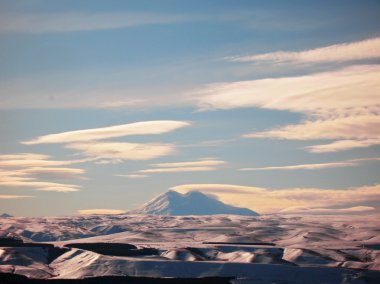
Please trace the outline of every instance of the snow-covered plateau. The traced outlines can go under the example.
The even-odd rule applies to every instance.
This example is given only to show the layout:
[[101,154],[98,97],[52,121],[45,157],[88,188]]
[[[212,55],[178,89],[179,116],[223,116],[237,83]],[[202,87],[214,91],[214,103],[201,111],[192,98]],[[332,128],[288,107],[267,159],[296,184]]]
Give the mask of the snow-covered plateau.
[[[206,279],[205,283],[380,283],[380,216],[316,216],[274,215],[252,216],[223,215],[186,216],[120,214],[122,215],[87,215],[67,217],[50,217],[38,218],[16,217],[0,218],[1,227],[0,252],[0,271],[3,275],[24,275],[31,279],[60,279],[90,279],[103,276],[122,277],[134,277],[136,282],[103,282],[107,283],[187,283],[185,279]],[[138,282],[141,277],[171,281],[184,281],[180,282]],[[223,277],[218,280],[209,280],[203,277]],[[24,283],[14,282],[0,282],[1,283]]]

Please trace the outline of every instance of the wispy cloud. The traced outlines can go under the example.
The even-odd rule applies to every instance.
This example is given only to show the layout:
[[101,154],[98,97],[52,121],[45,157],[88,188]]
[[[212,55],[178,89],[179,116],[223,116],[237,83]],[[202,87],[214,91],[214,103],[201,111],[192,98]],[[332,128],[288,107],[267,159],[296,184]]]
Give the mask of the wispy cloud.
[[281,213],[300,214],[351,214],[355,214],[359,213],[372,211],[376,209],[375,208],[370,206],[354,206],[356,207],[342,208],[318,208],[296,207],[291,207],[284,209],[280,211]]
[[145,13],[129,12],[101,12],[91,13],[69,12],[56,12],[34,13],[6,13],[2,12],[0,16],[0,33],[35,33],[58,32],[71,32],[86,31],[103,30],[127,28],[146,25],[169,24],[183,21],[190,19],[180,15]]
[[203,160],[186,162],[181,162],[165,163],[151,164],[151,166],[156,167],[172,168],[175,167],[191,167],[210,166],[215,166],[222,165],[226,164],[226,162],[221,160],[209,159],[201,159]]
[[0,195],[0,199],[18,199],[29,198],[33,198],[33,196],[17,195]]
[[380,38],[371,38],[366,40],[354,42],[337,44],[324,47],[301,51],[280,51],[268,53],[245,56],[228,57],[227,60],[237,62],[257,62],[280,63],[326,63],[339,62],[363,60],[380,58]]
[[38,137],[32,140],[23,142],[23,144],[30,145],[36,144],[59,143],[65,143],[90,141],[101,140],[118,137],[137,135],[150,135],[167,133],[190,125],[190,122],[178,121],[172,121],[169,120],[165,121],[149,121],[126,124],[99,128],[79,130],[46,135]]
[[330,139],[351,139],[364,140],[368,142],[370,141],[374,142],[378,141],[377,137],[380,137],[380,115],[374,114],[367,114],[363,115],[357,114],[359,115],[349,115],[345,117],[333,118],[328,118],[312,121],[307,121],[299,124],[291,125],[270,130],[248,134],[243,137],[250,138],[270,138],[296,140],[307,140]]
[[380,145],[380,139],[366,139],[364,140],[341,140],[332,142],[332,143],[316,145],[309,146],[305,148],[308,152],[315,153],[322,153],[335,152],[347,150],[357,148],[365,148],[374,145]]
[[40,177],[50,178],[57,179],[83,179],[82,175],[86,173],[86,169],[76,168],[69,168],[61,167],[57,168],[47,167],[30,167],[32,168],[23,169],[18,172],[23,173]]
[[238,139],[235,138],[233,139],[226,139],[210,140],[202,141],[198,143],[190,144],[185,144],[179,145],[177,146],[183,148],[202,147],[219,147],[223,145],[229,143],[234,142]]
[[125,177],[131,179],[141,179],[149,177],[148,175],[138,174],[116,174],[118,175],[114,175],[120,177]]
[[80,190],[80,186],[58,182],[48,182],[44,180],[67,179],[82,179],[86,170],[78,168],[58,167],[57,166],[65,165],[79,162],[78,160],[70,161],[56,161],[50,160],[50,156],[30,153],[19,153],[21,154],[0,155],[0,185],[6,187],[21,188],[31,188],[35,190],[45,191],[66,192],[74,192]]
[[[307,114],[307,119],[301,123],[247,134],[243,137],[254,138],[264,138],[298,140],[321,140],[319,139],[360,141],[364,142],[349,143],[330,145],[330,149],[334,147],[334,151],[350,149],[349,145],[356,147],[370,146],[379,144],[380,136],[380,108],[378,103],[380,91],[380,65],[361,65],[330,72],[318,73],[305,76],[274,78],[211,85],[200,91],[197,99],[200,110],[221,109],[228,109],[250,107],[297,112]],[[319,152],[321,147],[307,149],[313,152]]]
[[[79,154],[86,156],[87,158],[78,161],[97,161],[98,164],[117,163],[127,160],[148,160],[168,155],[174,153],[176,148],[174,144],[154,143],[139,143],[117,142],[108,141],[108,139],[120,137],[142,135],[156,135],[171,132],[180,128],[186,127],[191,125],[189,122],[169,120],[164,120],[160,121],[146,121],[99,128],[79,130],[45,135],[22,143],[28,145],[56,143],[64,144],[65,148],[76,150],[80,152]],[[31,164],[30,161],[22,161],[25,165],[37,167],[41,165],[36,164]],[[55,166],[55,164],[50,165],[47,161],[43,161],[45,166]],[[10,163],[8,161],[3,163]]]
[[308,164],[281,166],[257,167],[258,168],[243,168],[239,170],[242,171],[259,171],[278,170],[312,170],[325,169],[332,168],[345,167],[349,167],[357,165],[357,163],[351,162],[332,162],[328,163]]
[[198,172],[218,170],[217,166],[226,164],[226,162],[224,161],[213,159],[202,159],[198,161],[181,162],[167,163],[150,164],[152,165],[149,165],[156,168],[141,170],[137,173],[165,173],[188,172]]
[[176,168],[166,168],[148,169],[137,171],[140,173],[167,173],[186,172],[197,172],[212,171],[217,169],[213,167],[178,167]]
[[18,153],[16,154],[4,154],[0,155],[0,161],[15,160],[43,160],[48,159],[51,157],[48,155],[32,153]]
[[27,188],[31,188],[40,191],[44,191],[65,192],[75,192],[80,190],[80,186],[71,184],[66,184],[53,182],[49,182],[39,181],[35,178],[15,177],[2,177],[0,181],[1,186],[11,187],[15,187],[19,189]]
[[117,162],[121,162],[125,160],[148,160],[168,155],[174,153],[175,149],[175,146],[171,144],[149,143],[138,143],[116,142],[93,142],[89,143],[75,143],[66,145],[65,147],[71,149],[78,150],[84,155],[93,159],[105,159],[111,160]]
[[361,65],[359,66],[349,67],[334,71],[326,72],[294,77],[267,78],[255,80],[226,83],[212,84],[203,89],[199,90],[195,93],[198,105],[201,110],[224,109],[255,107],[267,109],[291,111],[312,114],[324,114],[329,113],[334,110],[340,110],[339,114],[343,111],[354,107],[356,111],[362,108],[376,106],[378,101],[378,95],[380,88],[380,84],[378,81],[380,74],[380,65]]
[[123,210],[111,209],[81,209],[83,210],[78,210],[78,213],[81,214],[85,215],[100,214],[121,214],[127,212]]
[[82,163],[89,161],[88,159],[70,160],[63,161],[53,160],[50,159],[51,157],[47,155],[34,154],[26,153],[20,153],[22,154],[6,155],[0,155],[0,168],[10,168],[41,167],[56,167],[73,164]]
[[300,188],[269,189],[256,187],[226,184],[186,184],[174,187],[171,189],[184,193],[192,190],[196,190],[215,195],[222,201],[228,203],[238,206],[246,207],[261,213],[274,213],[292,207],[323,208],[335,208],[363,206],[367,206],[366,203],[380,202],[380,185],[366,186],[353,188],[339,189]]

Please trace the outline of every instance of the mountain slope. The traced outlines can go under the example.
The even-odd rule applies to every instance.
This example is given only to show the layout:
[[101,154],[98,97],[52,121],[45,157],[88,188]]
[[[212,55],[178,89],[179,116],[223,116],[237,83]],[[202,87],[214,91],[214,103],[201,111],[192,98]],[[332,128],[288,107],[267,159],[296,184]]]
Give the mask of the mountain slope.
[[139,208],[131,211],[128,213],[137,214],[166,215],[205,215],[226,214],[256,216],[260,214],[246,208],[241,208],[228,205],[217,200],[198,191],[193,191],[183,194],[173,191],[169,191],[143,205]]

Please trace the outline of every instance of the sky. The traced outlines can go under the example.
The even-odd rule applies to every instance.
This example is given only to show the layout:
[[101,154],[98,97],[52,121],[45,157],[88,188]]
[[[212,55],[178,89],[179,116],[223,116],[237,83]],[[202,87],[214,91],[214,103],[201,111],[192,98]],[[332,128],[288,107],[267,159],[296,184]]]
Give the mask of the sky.
[[126,1],[70,0],[0,0],[0,211],[17,216],[48,216],[93,213],[118,213],[135,208],[170,189],[182,192],[198,190],[233,205],[247,207],[262,214],[281,213],[324,214],[379,214],[380,208],[380,2],[368,0],[291,1],[193,0]]

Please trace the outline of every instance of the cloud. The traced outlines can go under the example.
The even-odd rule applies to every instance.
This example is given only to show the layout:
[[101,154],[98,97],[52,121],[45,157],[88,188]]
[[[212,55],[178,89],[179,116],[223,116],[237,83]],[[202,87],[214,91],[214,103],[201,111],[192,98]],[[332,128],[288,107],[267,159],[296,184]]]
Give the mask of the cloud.
[[175,167],[187,167],[214,166],[226,164],[226,162],[225,161],[210,159],[202,159],[204,160],[197,161],[183,162],[165,163],[151,164],[151,166],[156,167],[172,168]]
[[352,159],[349,161],[356,162],[371,161],[380,161],[380,157],[369,157],[365,158],[360,158]]
[[0,33],[35,33],[58,32],[71,32],[86,31],[103,30],[127,28],[146,25],[163,24],[170,24],[186,20],[185,16],[162,14],[127,12],[105,12],[89,13],[71,12],[27,13],[6,13],[2,12],[0,18]]
[[0,195],[0,199],[16,199],[29,198],[33,198],[33,196],[16,195],[15,195]]
[[336,208],[362,206],[368,203],[380,202],[380,185],[366,186],[341,189],[300,188],[280,189],[270,189],[248,186],[225,184],[186,184],[172,187],[172,189],[182,193],[194,190],[202,191],[207,194],[212,194],[218,197],[221,201],[238,206],[246,207],[261,213],[275,213],[290,207],[325,208],[329,208],[338,207]]
[[42,160],[49,159],[50,157],[49,155],[30,153],[19,153],[17,154],[6,154],[0,155],[0,161],[13,160]]
[[329,163],[308,164],[293,165],[285,166],[272,166],[268,167],[248,168],[243,168],[239,170],[241,171],[257,171],[278,170],[314,170],[330,168],[347,167],[353,166],[357,165],[357,163],[351,162],[331,162]]
[[140,170],[139,173],[165,173],[184,172],[195,172],[212,171],[217,169],[213,167],[179,167],[177,168],[164,168],[152,169]]
[[198,161],[183,162],[165,163],[152,164],[149,166],[156,167],[152,169],[147,169],[138,171],[138,173],[164,173],[187,172],[197,172],[210,171],[217,170],[217,166],[226,164],[226,162],[221,160],[209,159],[205,158]]
[[65,168],[59,167],[61,168],[43,167],[32,167],[20,171],[18,172],[31,175],[48,178],[49,179],[83,179],[82,175],[86,173],[86,169],[74,168]]
[[281,63],[326,63],[339,62],[363,60],[380,58],[380,37],[372,38],[366,40],[348,43],[337,44],[329,46],[302,51],[280,51],[262,54],[247,56],[238,56],[226,58],[227,60],[235,62],[258,62]]
[[[379,79],[380,73],[380,65],[358,65],[360,66],[349,67],[334,71],[318,73],[303,76],[272,78],[226,83],[212,84],[194,93],[198,105],[201,110],[224,109],[255,107],[276,110],[281,110],[313,114],[326,114],[333,115],[332,111],[339,110],[339,115],[344,110],[352,112],[358,111],[362,108],[377,106],[376,110],[378,110],[378,103],[380,87]],[[366,113],[371,112],[373,109],[368,109]]]
[[347,150],[357,148],[364,148],[375,145],[380,145],[380,139],[368,139],[366,140],[341,140],[332,142],[332,143],[316,145],[309,146],[305,148],[308,152],[315,153],[322,153],[335,152]]
[[81,209],[83,210],[78,210],[78,213],[81,214],[87,215],[98,214],[121,214],[127,212],[123,210],[109,209]]
[[130,179],[141,179],[149,177],[148,175],[138,174],[128,174],[124,175],[122,174],[118,174],[114,176],[122,177],[126,177]]
[[66,192],[75,192],[80,190],[80,186],[76,185],[51,182],[40,181],[34,178],[30,177],[23,177],[15,176],[5,177],[3,175],[0,179],[0,186],[13,187],[20,189],[27,188],[31,188],[35,190],[42,191]]
[[80,163],[88,162],[88,159],[70,160],[64,161],[50,160],[51,156],[38,154],[26,153],[19,153],[21,154],[0,155],[0,168],[14,168],[37,167],[54,167],[73,164]]
[[281,213],[300,214],[327,214],[325,215],[332,214],[354,214],[371,211],[375,210],[375,208],[374,207],[366,206],[354,206],[356,207],[342,208],[317,208],[295,207],[291,207],[284,209],[280,211]]
[[276,129],[248,134],[243,136],[249,138],[274,138],[278,139],[301,140],[335,139],[356,139],[359,141],[362,139],[367,141],[370,140],[373,142],[378,141],[374,138],[380,137],[380,115],[371,115],[366,115],[351,116],[336,118],[327,118],[323,120],[307,121],[306,122],[294,125],[290,125]]
[[149,143],[137,143],[115,142],[92,142],[90,143],[77,143],[69,144],[65,146],[67,148],[81,151],[82,154],[93,159],[109,159],[118,162],[125,160],[147,160],[156,158],[168,155],[174,153],[175,149],[175,146],[171,144]]
[[102,140],[112,138],[135,135],[150,135],[167,133],[190,125],[190,123],[182,121],[172,121],[169,120],[165,121],[152,121],[138,122],[127,124],[99,128],[79,130],[41,136],[29,141],[22,142],[23,144],[30,145],[36,144],[59,143],[83,142],[88,141]]
[[238,139],[235,138],[233,139],[226,139],[210,140],[202,141],[198,143],[191,144],[187,144],[179,145],[179,147],[183,148],[202,147],[219,147],[223,145],[229,143],[234,142]]
[[[29,145],[39,144],[58,143],[65,144],[65,148],[76,150],[88,158],[86,158],[75,162],[89,161],[93,161],[99,164],[118,163],[127,160],[148,160],[168,155],[174,153],[175,149],[175,145],[171,144],[155,143],[139,143],[117,142],[106,141],[108,139],[127,136],[144,135],[154,135],[167,133],[177,129],[189,126],[190,122],[167,120],[160,121],[147,121],[99,128],[79,130],[45,135],[22,143]],[[54,166],[63,164],[65,163],[55,163],[43,160],[38,160],[38,163],[31,163],[31,161],[26,161],[22,160],[17,162],[25,166]],[[3,163],[9,163],[8,160]],[[72,161],[67,163],[74,163]]]
[[321,163],[309,164],[290,165],[280,166],[257,167],[255,168],[244,168],[238,169],[241,171],[255,171],[278,170],[314,170],[330,168],[347,167],[355,166],[359,164],[359,163],[371,161],[380,161],[380,157],[370,157],[368,158],[359,158],[338,162]]
[[297,140],[337,140],[335,144],[327,146],[311,146],[308,150],[316,153],[322,151],[336,151],[380,144],[380,106],[379,102],[380,90],[380,65],[360,65],[329,72],[317,73],[303,76],[272,78],[210,85],[197,93],[196,98],[200,110],[225,109],[255,107],[259,108],[302,113],[306,115],[306,119],[297,124],[283,126],[272,129],[250,133],[243,136],[249,138],[263,138]]
[[50,156],[30,153],[22,153],[16,154],[0,155],[0,186],[8,187],[25,188],[31,188],[35,190],[44,191],[67,192],[74,192],[80,190],[80,186],[71,184],[44,181],[43,179],[74,179],[83,178],[82,175],[87,171],[78,168],[56,167],[57,166],[81,162],[85,160],[61,161],[55,161],[49,160]]

